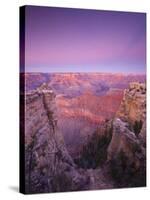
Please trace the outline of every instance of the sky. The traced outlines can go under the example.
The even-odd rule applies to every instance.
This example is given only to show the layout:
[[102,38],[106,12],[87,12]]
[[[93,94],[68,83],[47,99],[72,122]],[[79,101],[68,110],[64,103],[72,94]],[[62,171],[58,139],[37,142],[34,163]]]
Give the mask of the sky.
[[27,6],[25,11],[26,15],[25,22],[25,72],[95,72],[128,73],[145,73],[146,69],[146,15],[143,13],[125,12],[105,11],[95,10],[59,8],[47,7]]

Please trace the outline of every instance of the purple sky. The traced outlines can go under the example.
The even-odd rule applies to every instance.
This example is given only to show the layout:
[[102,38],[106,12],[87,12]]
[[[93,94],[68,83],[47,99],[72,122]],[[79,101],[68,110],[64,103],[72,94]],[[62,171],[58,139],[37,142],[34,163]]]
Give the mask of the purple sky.
[[80,9],[53,8],[51,7],[46,7],[26,6],[26,31],[25,66],[27,72],[106,72],[111,72],[140,73],[145,73],[146,63],[146,15],[143,13],[104,11]]

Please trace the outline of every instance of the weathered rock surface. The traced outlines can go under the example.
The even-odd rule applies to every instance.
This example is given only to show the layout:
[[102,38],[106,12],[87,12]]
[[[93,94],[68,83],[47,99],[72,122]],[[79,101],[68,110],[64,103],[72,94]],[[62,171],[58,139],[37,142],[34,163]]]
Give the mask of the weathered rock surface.
[[[95,169],[78,169],[68,152],[65,145],[62,135],[59,130],[57,124],[57,110],[55,104],[55,95],[52,89],[45,84],[33,91],[25,95],[25,123],[25,162],[26,188],[26,193],[72,191],[76,190],[97,189],[101,189],[118,187],[141,186],[145,186],[146,160],[146,151],[145,147],[146,141],[146,91],[145,84],[135,83],[131,83],[129,89],[125,89],[123,100],[117,113],[115,118],[111,120],[106,120],[105,124],[102,124],[98,132],[103,139],[102,135],[106,137],[104,141],[105,142],[109,140],[106,150],[106,158],[103,167],[99,166]],[[114,184],[116,179],[119,179],[119,186]],[[115,174],[115,176],[110,176],[111,172]],[[116,173],[119,176],[116,178]]]
[[111,172],[120,185],[118,187],[126,187],[146,186],[146,148],[145,150],[146,142],[146,91],[145,84],[131,83],[129,89],[125,90],[124,97],[119,110],[113,122],[113,126],[112,137],[111,141],[107,150],[107,160],[110,165]]
[[132,131],[130,131],[127,123],[122,121],[119,118],[115,118],[113,122],[113,130],[112,139],[108,148],[108,152],[107,157],[108,161],[117,157],[120,152],[124,152],[125,155],[132,163],[133,161],[138,162],[138,159],[145,156],[145,150],[138,139]]
[[69,191],[73,190],[82,189],[87,181],[84,176],[80,174],[76,167],[65,146],[62,136],[57,127],[57,119],[55,115],[56,111],[55,102],[55,95],[52,90],[44,84],[36,90],[26,94],[25,103],[25,166],[25,170],[26,182],[25,189],[26,193],[52,192],[59,191]]
[[124,96],[119,110],[116,115],[116,116],[124,121],[127,121],[134,129],[134,126],[138,125],[139,122],[143,123],[142,124],[141,130],[139,134],[139,136],[143,141],[143,143],[146,143],[146,85],[143,83],[133,82],[135,83],[130,83],[129,89],[126,89],[124,92]]

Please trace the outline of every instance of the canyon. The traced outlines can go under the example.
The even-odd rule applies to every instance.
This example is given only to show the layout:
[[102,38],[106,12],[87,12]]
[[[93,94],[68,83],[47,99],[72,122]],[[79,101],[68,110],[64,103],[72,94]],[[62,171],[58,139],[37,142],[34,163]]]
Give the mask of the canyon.
[[[103,189],[119,187],[126,187],[143,186],[147,183],[141,177],[145,178],[146,160],[146,96],[145,75],[132,75],[93,73],[92,75],[83,73],[51,74],[28,74],[21,74],[26,77],[25,110],[25,155],[26,193],[69,191],[96,189]],[[115,177],[118,170],[119,177]],[[122,178],[124,173],[124,181],[119,179]],[[127,174],[132,174],[133,179]]]

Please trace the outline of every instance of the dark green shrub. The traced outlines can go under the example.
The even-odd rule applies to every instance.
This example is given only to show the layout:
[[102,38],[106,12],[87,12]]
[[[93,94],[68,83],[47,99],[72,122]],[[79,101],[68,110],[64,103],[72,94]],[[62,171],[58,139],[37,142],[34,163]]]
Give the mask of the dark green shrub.
[[123,151],[121,151],[116,158],[112,160],[109,162],[109,166],[110,174],[115,182],[117,187],[141,187],[146,185],[146,164],[145,159],[144,157],[141,161],[140,167],[137,169],[134,162],[130,163],[128,159]]
[[89,139],[86,145],[84,146],[83,146],[80,157],[81,158],[75,159],[75,163],[79,166],[86,169],[89,168],[93,168],[93,169],[101,165],[103,165],[107,158],[107,149],[109,144],[111,140],[112,134],[112,128],[110,129],[105,131],[105,134],[103,135],[100,134],[99,130],[95,131],[95,132]]
[[109,164],[110,164],[110,172],[112,177],[117,183],[121,183],[122,179],[122,175],[123,175],[127,166],[126,165],[127,158],[126,158],[125,154],[121,151],[115,159],[111,160]]
[[133,126],[133,129],[136,136],[138,136],[141,130],[143,124],[141,120],[139,121],[136,120]]

